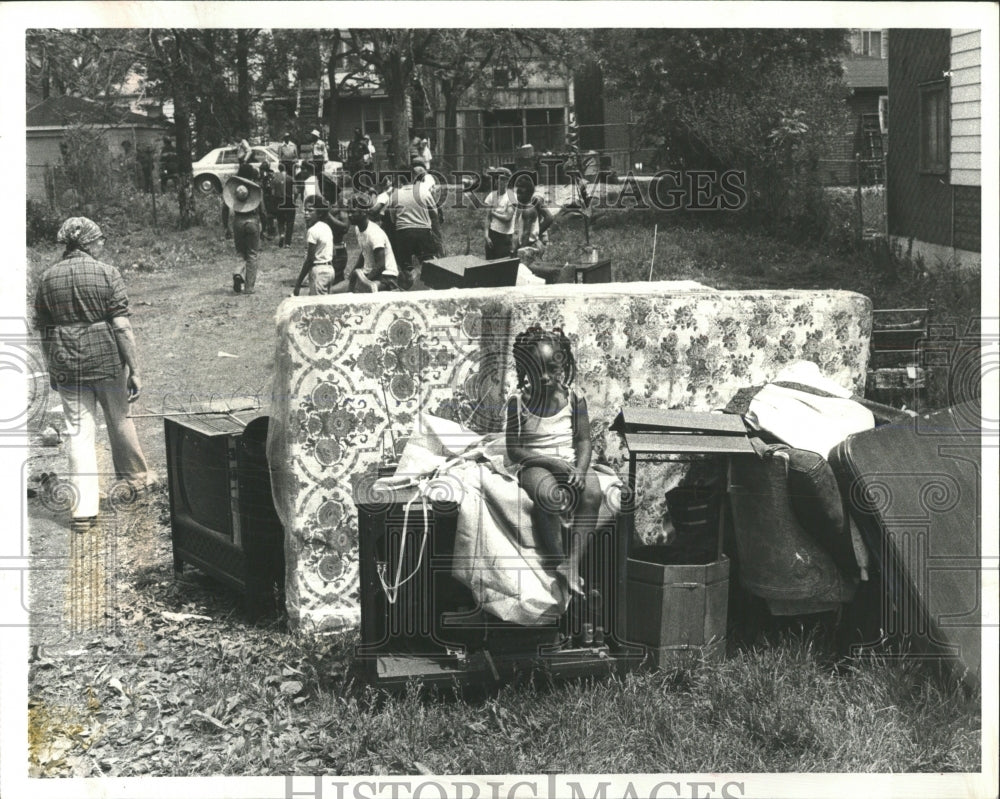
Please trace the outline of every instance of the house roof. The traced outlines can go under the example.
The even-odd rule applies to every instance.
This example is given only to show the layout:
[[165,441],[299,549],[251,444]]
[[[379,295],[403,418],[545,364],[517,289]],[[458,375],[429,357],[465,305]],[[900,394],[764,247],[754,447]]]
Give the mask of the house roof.
[[63,127],[73,124],[83,124],[113,126],[129,126],[138,125],[154,127],[165,127],[165,123],[160,120],[84,98],[68,95],[52,96],[27,110],[26,117],[26,128]]
[[886,88],[888,84],[888,59],[866,58],[850,58],[843,61],[845,83],[852,89],[879,88]]

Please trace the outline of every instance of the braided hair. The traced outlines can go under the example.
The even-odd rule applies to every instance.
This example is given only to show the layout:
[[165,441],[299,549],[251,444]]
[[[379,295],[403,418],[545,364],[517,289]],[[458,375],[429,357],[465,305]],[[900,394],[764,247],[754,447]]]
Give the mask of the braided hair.
[[534,362],[534,348],[544,342],[549,343],[554,347],[558,361],[562,364],[564,371],[564,385],[571,385],[576,375],[576,364],[572,351],[571,342],[560,327],[556,327],[549,331],[537,325],[533,325],[515,337],[512,353],[514,357],[518,389],[525,391],[530,389],[533,376],[530,372],[535,371]]

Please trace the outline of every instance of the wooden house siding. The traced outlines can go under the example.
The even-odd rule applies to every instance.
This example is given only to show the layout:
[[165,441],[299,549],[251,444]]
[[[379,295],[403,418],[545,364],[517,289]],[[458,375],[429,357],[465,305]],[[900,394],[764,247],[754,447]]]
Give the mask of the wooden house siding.
[[[951,153],[951,184],[958,186],[979,186],[981,182],[981,47],[979,30],[961,31],[952,31],[950,52],[951,58],[950,68]],[[956,219],[956,237],[960,226]]]
[[952,187],[939,175],[922,173],[920,167],[920,84],[940,80],[950,67],[951,35],[948,29],[892,29],[892,47],[889,60],[887,196],[888,228],[890,235],[916,239],[939,245],[952,246]]

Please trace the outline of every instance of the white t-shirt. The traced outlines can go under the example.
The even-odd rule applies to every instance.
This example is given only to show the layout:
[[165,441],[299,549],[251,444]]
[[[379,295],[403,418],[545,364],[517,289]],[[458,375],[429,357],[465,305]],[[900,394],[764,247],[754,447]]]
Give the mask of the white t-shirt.
[[319,194],[317,177],[313,175],[304,180],[303,195],[303,201],[315,195]]
[[507,211],[511,205],[511,197],[509,192],[506,191],[497,196],[497,192],[491,192],[486,198],[485,203],[490,210],[489,229],[501,234],[509,235],[513,234],[517,213],[512,214],[510,219],[506,222],[495,217],[492,212],[494,211],[501,212]]
[[388,276],[398,276],[398,269],[388,237],[379,225],[370,221],[364,231],[357,230],[357,239],[363,255],[365,272],[370,273],[375,267],[374,251],[382,247],[385,251],[385,267],[382,274]]
[[413,183],[414,191],[414,195],[422,205],[428,208],[436,207],[437,203],[437,193],[436,191],[437,183],[434,177],[429,173],[424,173],[419,180]]
[[316,245],[314,253],[314,261],[313,266],[328,265],[332,263],[332,259],[334,247],[332,231],[329,226],[324,222],[320,221],[310,227],[307,234],[307,245]]

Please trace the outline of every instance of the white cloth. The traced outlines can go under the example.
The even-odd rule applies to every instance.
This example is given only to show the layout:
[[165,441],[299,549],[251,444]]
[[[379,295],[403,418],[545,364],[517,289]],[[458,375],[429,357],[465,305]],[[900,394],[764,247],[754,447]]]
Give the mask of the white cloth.
[[333,236],[330,227],[324,222],[320,221],[311,226],[307,233],[307,246],[315,245],[313,268],[331,264],[334,250]]
[[374,251],[381,248],[385,250],[385,267],[382,274],[388,276],[399,276],[398,267],[388,237],[379,225],[370,221],[364,231],[358,230],[357,235],[359,245],[363,255],[365,272],[370,273],[375,264]]
[[[772,381],[756,394],[751,401],[746,418],[753,425],[772,434],[790,446],[811,451],[827,457],[832,449],[849,435],[876,427],[874,417],[868,409],[849,398],[852,393],[820,374],[816,364],[802,361],[794,363],[777,374]],[[796,383],[838,396],[824,396],[773,383]]]
[[[521,489],[514,474],[505,467],[506,451],[504,434],[480,436],[463,429],[459,424],[421,413],[416,429],[409,439],[394,477],[378,481],[387,487],[418,484],[424,496],[452,499],[459,504],[452,564],[453,576],[468,587],[483,610],[505,621],[523,625],[537,625],[551,623],[565,612],[570,597],[558,575],[545,569],[535,546],[531,518],[532,502]],[[600,505],[598,529],[611,524],[620,505],[622,484],[616,475],[598,472],[598,480],[608,501]],[[419,518],[419,509],[415,505],[410,518]]]
[[508,235],[513,235],[516,218],[516,212],[510,215],[510,219],[506,221],[496,218],[492,212],[504,212],[511,208],[512,203],[510,192],[492,192],[487,196],[485,201],[486,205],[490,210],[489,225],[489,229],[498,233]]
[[518,270],[515,283],[516,286],[545,285],[545,279],[534,274],[527,265],[522,262],[518,264]]
[[317,176],[313,175],[304,180],[303,193],[303,201],[307,200],[311,197],[315,196],[319,194],[319,193]]

